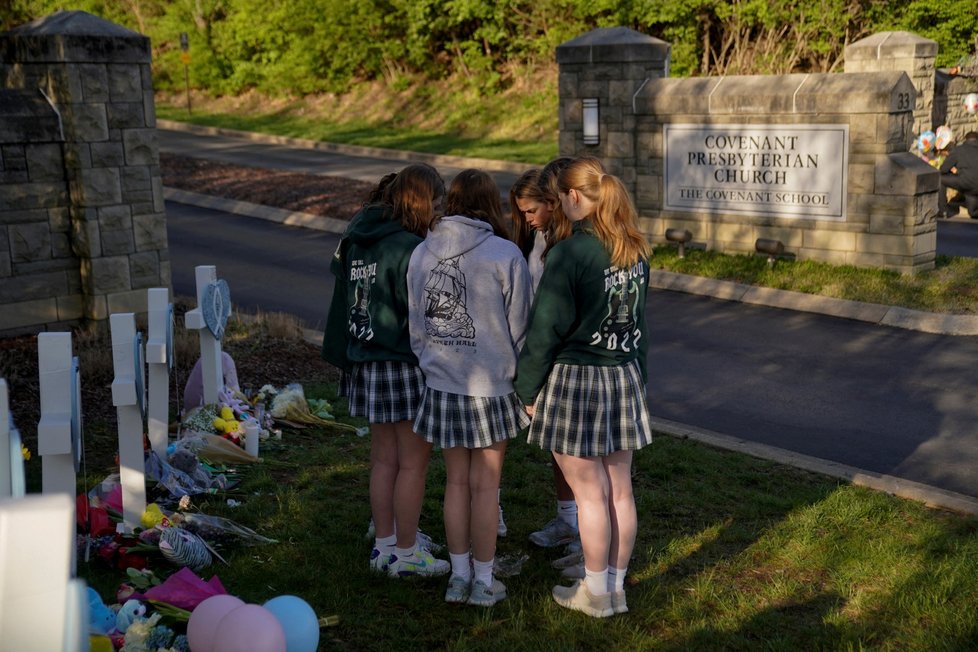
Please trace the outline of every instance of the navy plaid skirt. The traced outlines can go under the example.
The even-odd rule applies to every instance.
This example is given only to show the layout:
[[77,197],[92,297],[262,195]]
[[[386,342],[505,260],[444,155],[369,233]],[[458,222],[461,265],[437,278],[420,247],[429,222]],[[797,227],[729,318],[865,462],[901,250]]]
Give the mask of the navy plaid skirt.
[[414,420],[417,414],[424,385],[424,377],[419,367],[408,363],[396,361],[377,361],[355,364],[349,375],[345,374],[341,382],[341,394],[348,397],[350,415],[356,417],[364,417],[371,423],[392,423],[408,420]]
[[496,442],[513,438],[529,424],[530,420],[515,393],[493,397],[477,397],[462,395],[426,388],[414,425],[415,432],[429,442],[442,448],[463,447],[473,449],[489,447]]
[[550,451],[580,457],[605,456],[620,450],[637,450],[651,443],[652,427],[638,361],[633,361],[622,365],[603,366],[556,364],[536,400],[534,416],[529,429],[528,442]]

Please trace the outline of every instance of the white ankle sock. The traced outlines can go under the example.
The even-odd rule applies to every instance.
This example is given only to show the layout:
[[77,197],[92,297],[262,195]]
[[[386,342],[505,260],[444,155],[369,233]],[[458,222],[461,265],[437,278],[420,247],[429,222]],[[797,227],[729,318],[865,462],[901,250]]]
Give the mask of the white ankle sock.
[[396,543],[396,535],[392,535],[382,538],[376,538],[375,541],[374,547],[378,549],[381,554],[389,554],[393,553]]
[[585,568],[585,582],[587,587],[591,594],[595,596],[608,594],[608,570],[606,567],[604,570],[595,572]]
[[402,559],[413,556],[418,548],[416,543],[409,548],[405,549],[400,548],[395,546],[393,553],[397,556],[398,559]]
[[452,575],[467,580],[471,579],[472,573],[470,562],[470,553],[466,552],[467,553],[459,554],[449,553],[452,571]]
[[572,526],[576,531],[578,527],[578,510],[576,500],[565,501],[557,500],[557,516],[564,522]]
[[494,562],[493,558],[487,561],[480,561],[473,558],[473,570],[475,580],[483,582],[486,586],[491,587],[492,583],[492,573]]
[[608,588],[609,592],[620,592],[624,590],[624,583],[628,567],[620,569],[608,566]]

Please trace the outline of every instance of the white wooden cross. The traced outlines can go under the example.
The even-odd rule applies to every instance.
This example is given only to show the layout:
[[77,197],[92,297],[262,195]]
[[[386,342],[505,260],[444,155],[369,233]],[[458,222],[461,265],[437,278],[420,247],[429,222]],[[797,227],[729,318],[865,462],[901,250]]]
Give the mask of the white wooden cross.
[[39,650],[59,652],[89,650],[86,586],[83,580],[71,579],[75,555],[75,501],[71,495],[57,494],[33,494],[18,498],[0,499],[0,651]]
[[12,453],[12,447],[10,427],[10,418],[7,387],[5,379],[0,379],[0,498],[9,497],[13,494],[12,480],[13,476],[13,463],[15,459]]
[[72,403],[77,400],[77,388],[73,388],[72,337],[71,332],[48,332],[38,334],[38,358],[40,401],[40,419],[38,425],[38,452],[42,461],[42,493],[64,492],[73,498],[76,493],[76,469],[75,454],[81,451],[73,450],[72,433]]
[[[223,314],[224,322],[230,313],[230,303],[214,307],[214,298],[220,296],[213,288],[218,284],[215,266],[196,266],[195,272],[197,295],[197,308],[189,311],[185,314],[185,325],[187,329],[199,331],[204,404],[214,404],[218,403],[218,395],[224,384],[223,368],[220,337],[216,336],[208,325],[204,313],[204,309],[211,309]],[[223,322],[220,330],[223,331]]]
[[172,306],[169,301],[169,293],[167,288],[150,288],[148,292],[148,338],[146,346],[146,357],[148,372],[147,432],[151,448],[162,460],[166,460],[166,450],[168,443],[169,401],[169,372],[173,364],[172,329]]
[[112,386],[113,405],[117,408],[118,432],[124,532],[131,533],[139,524],[146,507],[145,463],[143,439],[143,422],[145,399],[143,378],[144,370],[142,346],[135,327],[134,313],[117,313],[110,315],[110,325],[112,340],[112,353],[115,376]]

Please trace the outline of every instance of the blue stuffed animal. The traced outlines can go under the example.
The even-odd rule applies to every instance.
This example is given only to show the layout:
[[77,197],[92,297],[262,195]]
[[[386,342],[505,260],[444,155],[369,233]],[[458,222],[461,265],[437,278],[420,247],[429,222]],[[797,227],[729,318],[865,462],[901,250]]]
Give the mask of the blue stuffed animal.
[[96,590],[88,586],[89,612],[89,626],[91,634],[107,635],[114,631],[116,627],[116,613],[105,604]]
[[138,619],[144,617],[146,613],[146,608],[139,600],[131,599],[125,602],[119,610],[116,616],[115,627],[120,633],[125,633],[131,624]]

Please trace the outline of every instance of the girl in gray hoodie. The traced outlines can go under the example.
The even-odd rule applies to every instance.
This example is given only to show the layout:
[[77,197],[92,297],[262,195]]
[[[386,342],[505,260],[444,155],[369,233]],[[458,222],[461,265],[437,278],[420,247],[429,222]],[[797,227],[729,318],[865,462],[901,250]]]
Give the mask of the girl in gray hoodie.
[[425,376],[425,390],[414,426],[416,433],[443,449],[447,479],[444,507],[444,518],[452,571],[445,601],[490,607],[507,596],[505,586],[492,576],[498,521],[498,491],[506,443],[530,422],[513,388],[517,358],[523,342],[531,297],[530,279],[526,261],[518,247],[506,237],[497,185],[487,173],[471,169],[460,172],[449,187],[444,216],[433,223],[424,241],[413,251],[408,268],[409,328],[412,349]]

